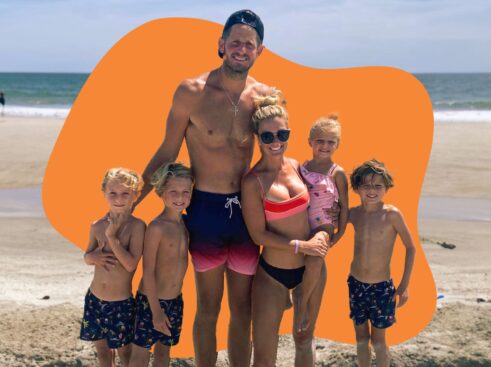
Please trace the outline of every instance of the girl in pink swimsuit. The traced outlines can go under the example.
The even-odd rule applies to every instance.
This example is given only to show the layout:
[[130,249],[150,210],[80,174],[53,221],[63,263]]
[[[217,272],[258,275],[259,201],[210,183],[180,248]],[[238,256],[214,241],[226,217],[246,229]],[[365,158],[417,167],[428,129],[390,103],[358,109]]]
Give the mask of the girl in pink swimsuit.
[[[332,156],[339,146],[341,134],[341,128],[336,115],[321,118],[314,123],[309,133],[309,143],[313,151],[313,159],[304,163],[299,169],[310,193],[310,204],[308,208],[308,217],[312,234],[321,231],[328,232],[331,248],[344,234],[348,219],[348,182],[344,170],[332,161]],[[305,270],[302,283],[302,298],[299,310],[300,315],[298,329],[304,330],[309,324],[309,316],[307,310],[308,302],[318,280],[323,263],[323,258],[310,256],[305,257]],[[340,206],[339,221],[337,229],[332,217],[325,210],[331,208],[336,205]]]

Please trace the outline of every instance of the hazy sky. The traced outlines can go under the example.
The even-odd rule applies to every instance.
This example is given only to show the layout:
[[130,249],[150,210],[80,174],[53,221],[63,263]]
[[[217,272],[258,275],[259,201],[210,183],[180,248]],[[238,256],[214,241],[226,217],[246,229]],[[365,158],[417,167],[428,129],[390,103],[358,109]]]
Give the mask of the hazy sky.
[[0,71],[90,72],[110,47],[128,32],[149,20],[167,17],[190,17],[211,20],[222,24],[233,11],[248,7],[260,15],[265,25],[265,45],[272,51],[286,58],[305,65],[326,68],[378,65],[394,66],[413,72],[491,72],[491,0],[361,0],[357,1],[329,0],[217,1],[205,0],[192,2],[187,0],[0,0]]

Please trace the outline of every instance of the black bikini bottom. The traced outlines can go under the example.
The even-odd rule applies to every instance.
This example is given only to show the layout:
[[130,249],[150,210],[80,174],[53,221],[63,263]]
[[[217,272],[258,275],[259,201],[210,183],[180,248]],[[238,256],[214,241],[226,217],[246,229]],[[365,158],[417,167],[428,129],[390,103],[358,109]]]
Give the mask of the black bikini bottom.
[[259,265],[264,269],[266,273],[289,289],[292,289],[299,285],[302,281],[305,268],[305,265],[299,268],[291,269],[284,269],[275,267],[267,263],[261,254],[259,261]]

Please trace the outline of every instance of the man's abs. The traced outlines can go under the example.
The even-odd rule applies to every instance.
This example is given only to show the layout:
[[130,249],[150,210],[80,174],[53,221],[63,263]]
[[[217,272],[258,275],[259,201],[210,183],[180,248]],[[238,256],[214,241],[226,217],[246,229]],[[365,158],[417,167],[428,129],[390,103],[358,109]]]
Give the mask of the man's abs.
[[220,147],[210,147],[200,143],[188,144],[188,149],[194,176],[195,176],[195,188],[202,191],[217,193],[228,193],[240,191],[241,179],[248,169],[252,158],[252,146],[239,146],[233,143],[228,144]]

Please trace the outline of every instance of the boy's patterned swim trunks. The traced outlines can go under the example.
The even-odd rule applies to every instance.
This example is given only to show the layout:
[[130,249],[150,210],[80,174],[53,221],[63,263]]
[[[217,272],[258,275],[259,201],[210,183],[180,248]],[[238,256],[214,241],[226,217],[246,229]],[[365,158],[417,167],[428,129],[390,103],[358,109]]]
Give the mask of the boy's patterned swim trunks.
[[84,313],[80,333],[80,339],[87,341],[94,341],[106,339],[109,348],[115,349],[131,343],[133,335],[133,331],[135,307],[135,300],[131,297],[125,300],[119,301],[105,301],[96,297],[89,289],[85,297]]
[[174,299],[168,300],[159,300],[161,308],[167,316],[171,324],[171,336],[168,336],[154,329],[152,319],[152,314],[147,296],[138,292],[136,296],[137,309],[136,313],[135,330],[133,341],[134,344],[144,348],[149,348],[158,341],[165,345],[170,346],[176,345],[179,341],[181,331],[183,315],[183,299],[181,294]]
[[356,325],[360,325],[370,319],[372,326],[379,328],[386,328],[392,325],[395,321],[395,307],[396,303],[394,297],[396,291],[394,286],[392,280],[372,284],[360,282],[350,275],[348,279],[350,310],[350,318],[354,321]]

